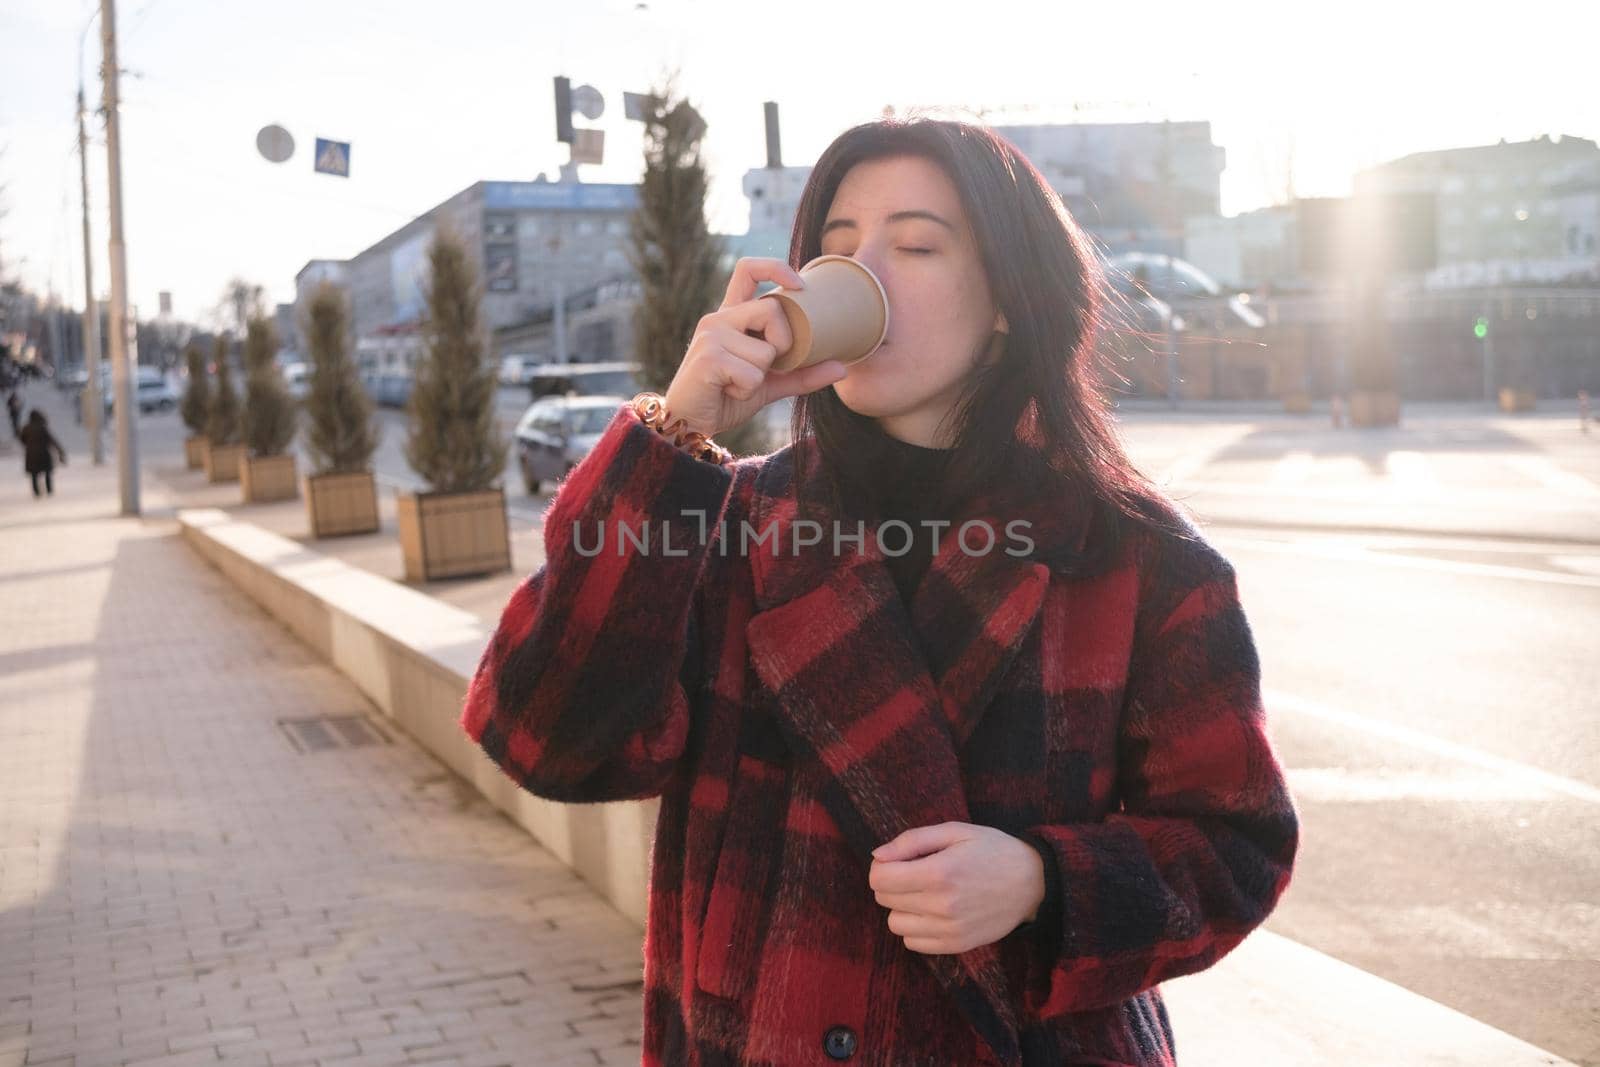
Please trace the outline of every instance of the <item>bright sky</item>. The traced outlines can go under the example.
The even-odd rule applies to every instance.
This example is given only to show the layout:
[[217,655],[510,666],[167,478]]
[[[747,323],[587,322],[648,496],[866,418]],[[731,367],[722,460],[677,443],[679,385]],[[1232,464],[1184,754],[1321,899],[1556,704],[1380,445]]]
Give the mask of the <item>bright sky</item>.
[[[944,5],[814,0],[785,20],[783,4],[700,0],[602,0],[451,0],[120,0],[124,195],[131,295],[142,316],[156,313],[158,290],[171,289],[180,318],[208,316],[234,274],[264,284],[275,301],[292,297],[294,273],[310,258],[347,258],[472,181],[553,178],[568,149],[554,141],[552,76],[594,85],[606,96],[605,128],[608,163],[581,169],[585,181],[636,181],[641,167],[639,126],[622,118],[622,91],[647,91],[664,63],[681,63],[684,88],[708,122],[712,228],[737,234],[748,225],[741,176],[764,161],[763,100],[780,103],[785,164],[807,165],[847,126],[878,117],[883,107],[1034,108],[990,115],[990,122],[1207,119],[1228,155],[1222,206],[1228,215],[1282,199],[1290,176],[1299,195],[1346,194],[1355,169],[1414,151],[1560,134],[1600,138],[1592,48],[1600,17],[1567,0],[1497,3],[1352,0],[1316,6],[1268,2],[1023,3],[1011,0]],[[0,250],[6,273],[81,304],[82,268],[74,110],[80,32],[99,0],[6,0],[0,11]],[[107,290],[105,155],[90,153],[97,288]],[[353,142],[348,180],[311,172],[315,136]],[[294,159],[276,166],[256,154],[255,131],[273,122],[297,139]],[[82,64],[92,101],[98,100],[98,23]]]

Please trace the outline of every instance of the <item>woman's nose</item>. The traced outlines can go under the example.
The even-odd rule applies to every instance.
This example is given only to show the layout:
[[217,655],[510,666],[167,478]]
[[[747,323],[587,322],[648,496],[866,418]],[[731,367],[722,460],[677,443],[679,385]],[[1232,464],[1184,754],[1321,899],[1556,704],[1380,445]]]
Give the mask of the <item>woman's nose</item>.
[[874,248],[863,248],[857,250],[851,257],[870,271],[882,282],[887,283],[884,265],[885,260],[881,252]]

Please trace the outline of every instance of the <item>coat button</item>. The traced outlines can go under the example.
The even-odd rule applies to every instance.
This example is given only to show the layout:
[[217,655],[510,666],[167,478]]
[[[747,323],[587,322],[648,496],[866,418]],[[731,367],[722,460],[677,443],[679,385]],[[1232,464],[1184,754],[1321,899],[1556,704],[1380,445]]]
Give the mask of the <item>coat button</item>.
[[848,1058],[855,1052],[857,1041],[856,1036],[850,1028],[843,1026],[836,1026],[829,1029],[825,1034],[823,1043],[825,1051],[830,1058],[837,1060],[843,1060]]

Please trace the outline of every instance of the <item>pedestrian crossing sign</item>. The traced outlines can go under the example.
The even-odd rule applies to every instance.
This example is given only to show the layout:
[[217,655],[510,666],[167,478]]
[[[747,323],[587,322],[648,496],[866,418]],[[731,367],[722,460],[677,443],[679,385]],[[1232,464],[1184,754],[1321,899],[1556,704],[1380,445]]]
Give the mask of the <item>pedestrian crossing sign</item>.
[[349,177],[349,162],[350,144],[317,138],[314,159],[314,168],[316,172],[332,174],[345,177]]

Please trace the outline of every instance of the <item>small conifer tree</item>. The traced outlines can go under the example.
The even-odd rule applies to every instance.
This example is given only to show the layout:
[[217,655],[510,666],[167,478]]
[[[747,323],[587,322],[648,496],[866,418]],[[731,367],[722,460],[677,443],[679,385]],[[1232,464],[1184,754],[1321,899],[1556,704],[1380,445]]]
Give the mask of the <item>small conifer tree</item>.
[[207,414],[206,435],[211,445],[216,446],[238,444],[240,436],[240,420],[239,399],[232,383],[228,355],[228,346],[225,337],[219,335],[215,344],[216,380]]
[[308,423],[305,443],[316,473],[355,473],[367,469],[379,440],[372,400],[362,386],[349,343],[349,315],[343,291],[326,280],[313,292],[303,327],[312,364],[309,392],[306,399]]
[[430,272],[427,288],[427,309],[422,331],[424,349],[414,369],[414,382],[408,406],[409,424],[405,450],[408,462],[435,492],[470,492],[497,486],[505,467],[508,445],[497,428],[494,402],[498,384],[497,369],[488,360],[480,309],[481,291],[464,241],[441,223],[428,249]]
[[205,434],[210,398],[210,383],[204,355],[197,343],[190,342],[185,352],[188,375],[188,381],[181,404],[181,418],[192,435],[200,436]]
[[247,374],[245,406],[243,416],[243,437],[253,457],[281,456],[293,440],[296,427],[296,410],[275,360],[277,345],[276,332],[271,322],[263,316],[254,316],[248,320],[245,353]]
[[[701,150],[707,126],[691,103],[677,92],[675,74],[649,96],[645,124],[645,163],[637,207],[631,217],[630,260],[641,281],[642,296],[634,312],[635,353],[646,388],[664,393],[680,366],[700,319],[718,306],[730,277],[719,265],[725,250],[722,240],[712,233],[705,217],[709,178]],[[736,455],[760,454],[770,449],[765,418],[759,415],[718,434],[715,439]]]

